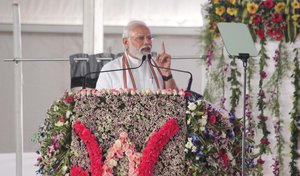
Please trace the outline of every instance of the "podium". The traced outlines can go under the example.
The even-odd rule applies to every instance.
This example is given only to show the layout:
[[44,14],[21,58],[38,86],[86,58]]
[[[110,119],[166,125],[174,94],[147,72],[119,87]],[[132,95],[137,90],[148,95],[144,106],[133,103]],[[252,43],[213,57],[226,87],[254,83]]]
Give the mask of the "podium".
[[187,175],[194,174],[198,175],[207,174],[237,174],[240,170],[237,164],[241,155],[239,142],[241,135],[240,122],[225,110],[214,105],[187,92],[170,90],[150,91],[121,90],[84,90],[74,93],[67,93],[59,100],[55,101],[48,111],[48,115],[44,123],[39,130],[37,140],[40,145],[40,155],[38,159],[39,173],[46,175],[110,175]]

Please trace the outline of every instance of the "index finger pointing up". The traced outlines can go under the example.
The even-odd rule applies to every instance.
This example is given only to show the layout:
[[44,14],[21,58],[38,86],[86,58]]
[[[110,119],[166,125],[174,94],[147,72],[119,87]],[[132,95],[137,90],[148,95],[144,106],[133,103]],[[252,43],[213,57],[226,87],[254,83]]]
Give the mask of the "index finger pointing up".
[[163,41],[161,45],[162,49],[162,54],[165,54],[165,46]]

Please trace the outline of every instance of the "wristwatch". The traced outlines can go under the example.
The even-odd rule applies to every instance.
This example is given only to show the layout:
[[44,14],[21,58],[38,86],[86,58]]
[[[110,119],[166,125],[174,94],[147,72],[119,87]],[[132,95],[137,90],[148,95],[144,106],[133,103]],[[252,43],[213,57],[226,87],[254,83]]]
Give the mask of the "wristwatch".
[[172,74],[171,74],[167,76],[162,75],[162,77],[163,81],[167,81],[171,79],[172,79]]

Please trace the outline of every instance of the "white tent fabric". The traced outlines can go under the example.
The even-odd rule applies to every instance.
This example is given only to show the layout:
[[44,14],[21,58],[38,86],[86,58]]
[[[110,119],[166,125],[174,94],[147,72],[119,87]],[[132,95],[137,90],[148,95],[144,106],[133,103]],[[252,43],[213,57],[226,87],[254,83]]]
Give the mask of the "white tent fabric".
[[[14,153],[0,153],[0,165],[1,175],[10,176],[15,176],[16,174],[16,169],[15,171],[16,164],[15,160],[16,158]],[[31,176],[36,175],[36,172],[38,169],[39,168],[34,165],[37,163],[37,155],[36,153],[28,152],[23,154],[23,176]]]
[[[123,26],[130,20],[138,19],[146,22],[150,26],[159,26],[182,27],[197,27],[202,26],[201,5],[207,2],[202,0],[190,0],[188,1],[180,0],[116,0],[104,0],[104,26]],[[58,25],[83,25],[83,0],[52,0],[48,1],[42,0],[20,0],[22,24],[45,24],[49,25],[53,24]],[[12,23],[12,10],[11,5],[14,0],[1,0],[0,5],[0,23]]]

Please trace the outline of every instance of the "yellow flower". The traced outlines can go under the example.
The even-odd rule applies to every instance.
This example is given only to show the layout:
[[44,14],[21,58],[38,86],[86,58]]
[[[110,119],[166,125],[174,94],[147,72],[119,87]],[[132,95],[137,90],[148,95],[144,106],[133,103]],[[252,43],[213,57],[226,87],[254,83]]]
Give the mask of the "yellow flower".
[[236,0],[230,0],[228,1],[232,4],[235,4],[236,2]]
[[252,24],[253,22],[253,16],[251,16],[249,20],[249,24]]
[[297,9],[300,8],[300,3],[296,1],[295,1],[291,3],[291,5],[293,9]]
[[213,2],[212,0],[213,4],[218,4],[219,2],[219,0],[213,0]]
[[219,7],[218,7],[215,9],[215,13],[220,16],[222,16],[225,11],[225,7],[223,6]]
[[214,23],[210,25],[209,30],[211,33],[215,32],[216,28],[217,30],[217,25],[218,24]]
[[296,21],[297,21],[300,15],[298,14],[294,14],[292,17],[293,20]]
[[285,8],[285,3],[284,2],[280,2],[275,5],[275,10],[276,12],[280,12],[281,10]]
[[247,9],[250,14],[255,14],[256,13],[258,9],[258,5],[256,3],[252,2],[248,2],[247,5]]
[[235,8],[227,8],[227,13],[232,16],[237,16],[237,9]]

